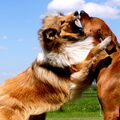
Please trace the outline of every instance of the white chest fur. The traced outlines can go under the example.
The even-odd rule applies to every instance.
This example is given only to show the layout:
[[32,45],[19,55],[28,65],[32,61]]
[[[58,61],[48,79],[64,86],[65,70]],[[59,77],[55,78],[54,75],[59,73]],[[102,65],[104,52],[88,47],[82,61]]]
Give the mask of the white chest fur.
[[47,62],[51,65],[55,67],[62,67],[69,66],[73,64],[75,64],[84,60],[89,52],[94,46],[93,42],[93,38],[91,37],[87,37],[85,40],[76,42],[77,43],[74,43],[69,46],[65,46],[64,50],[60,53],[59,54],[54,52],[47,53],[44,49],[41,49],[40,53],[38,54],[37,61],[38,63]]

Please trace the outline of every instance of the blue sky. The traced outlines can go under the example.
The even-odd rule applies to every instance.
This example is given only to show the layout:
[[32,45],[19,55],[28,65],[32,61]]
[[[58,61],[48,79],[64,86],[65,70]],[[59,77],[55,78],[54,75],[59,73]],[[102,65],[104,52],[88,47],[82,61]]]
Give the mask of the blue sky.
[[71,12],[84,10],[91,16],[93,16],[98,17],[104,20],[109,26],[117,37],[120,43],[120,0],[33,0],[18,0],[20,1],[14,0],[0,0],[0,84],[4,81],[12,77],[13,77],[27,69],[36,58],[39,52],[39,42],[38,37],[39,37],[37,33],[39,29],[40,29],[42,25],[42,21],[40,20],[44,17],[44,13],[49,12],[57,12],[59,11],[64,13],[67,14]]

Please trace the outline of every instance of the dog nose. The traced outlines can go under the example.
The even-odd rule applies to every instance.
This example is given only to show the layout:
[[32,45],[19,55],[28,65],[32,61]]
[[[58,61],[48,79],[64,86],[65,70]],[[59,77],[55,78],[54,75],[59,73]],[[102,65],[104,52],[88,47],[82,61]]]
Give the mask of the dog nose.
[[82,10],[81,9],[80,15],[84,14],[86,12]]
[[75,11],[74,14],[74,16],[78,16],[79,15],[78,11]]

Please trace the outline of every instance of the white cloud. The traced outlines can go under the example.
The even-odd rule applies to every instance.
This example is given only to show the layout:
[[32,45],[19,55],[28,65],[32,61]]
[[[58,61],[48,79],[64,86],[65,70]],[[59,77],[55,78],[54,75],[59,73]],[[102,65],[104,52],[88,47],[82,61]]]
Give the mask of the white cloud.
[[120,0],[109,0],[106,2],[101,2],[100,4],[91,2],[85,2],[85,0],[52,0],[48,5],[48,11],[57,11],[55,12],[59,11],[65,13],[69,13],[77,10],[79,11],[84,10],[89,14],[91,15],[89,16],[95,16],[105,18],[109,18],[113,19],[120,18],[119,14],[120,12],[120,11],[117,7],[119,4],[120,6]]
[[2,50],[8,49],[8,48],[4,46],[0,46],[0,49],[4,49]]
[[20,71],[15,72],[17,73],[11,72],[6,72],[0,73],[0,77],[13,77],[19,74],[20,73],[22,72]]
[[6,72],[0,73],[0,84],[4,82],[6,80],[10,78],[14,77],[20,73],[22,72],[20,71],[16,71],[18,72]]
[[36,40],[34,39],[34,38],[30,40],[32,41]]
[[37,47],[33,47],[34,50],[39,48]]
[[39,19],[43,19],[45,16],[45,14],[41,14],[39,18]]
[[29,23],[30,21],[31,20],[26,21]]
[[108,18],[115,19],[120,17],[118,14],[120,11],[120,10],[119,10],[116,8],[114,8],[110,6],[100,4],[92,3],[86,3],[84,6],[84,10],[89,14],[92,16],[100,17],[104,18]]
[[2,73],[1,75],[5,76],[9,74],[6,73]]
[[120,0],[112,0],[113,2],[120,6]]
[[104,3],[111,6],[120,6],[120,0],[108,0],[108,1]]
[[2,39],[7,39],[7,36],[3,36]]
[[20,42],[24,40],[22,39],[17,40]]
[[83,7],[83,6],[85,3],[85,1],[83,0],[54,0],[48,4],[48,10],[57,11],[64,12],[68,12],[66,13],[73,11],[73,10],[77,10],[78,8]]

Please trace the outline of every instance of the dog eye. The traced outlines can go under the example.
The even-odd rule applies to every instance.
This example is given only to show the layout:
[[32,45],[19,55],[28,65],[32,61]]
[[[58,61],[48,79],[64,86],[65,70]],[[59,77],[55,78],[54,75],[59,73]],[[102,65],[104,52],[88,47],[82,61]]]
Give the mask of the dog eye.
[[65,23],[65,21],[63,21],[62,20],[61,25]]
[[89,17],[89,20],[92,20],[93,18],[94,17]]

